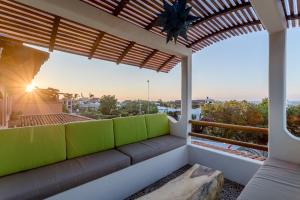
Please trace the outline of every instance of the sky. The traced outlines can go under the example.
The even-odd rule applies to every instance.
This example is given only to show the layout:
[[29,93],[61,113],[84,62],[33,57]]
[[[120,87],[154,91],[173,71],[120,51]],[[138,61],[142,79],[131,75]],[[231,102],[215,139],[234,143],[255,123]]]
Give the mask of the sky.
[[[38,87],[43,88],[51,87],[56,88],[63,92],[76,93],[86,96],[90,93],[99,97],[103,95],[115,95],[119,100],[134,99],[147,99],[147,80],[150,80],[150,100],[171,100],[180,99],[180,90],[181,68],[178,64],[170,73],[158,73],[154,71],[121,64],[117,66],[115,63],[103,61],[95,59],[89,60],[86,57],[55,51],[50,55],[50,59],[43,65],[33,81]],[[266,32],[259,32],[231,38],[212,45],[194,54],[192,66],[193,67],[192,92],[193,99],[202,99],[208,97],[219,100],[244,100],[257,101],[268,96],[268,36]],[[289,100],[300,100],[300,93],[299,89],[300,83],[300,69],[299,65],[300,61],[299,53],[300,43],[300,29],[288,30],[287,45],[287,94]]]

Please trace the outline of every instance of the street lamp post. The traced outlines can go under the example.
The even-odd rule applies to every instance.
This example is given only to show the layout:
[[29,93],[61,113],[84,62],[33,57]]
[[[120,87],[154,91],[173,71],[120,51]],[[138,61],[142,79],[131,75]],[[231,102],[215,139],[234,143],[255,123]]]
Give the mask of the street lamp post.
[[148,90],[148,99],[147,108],[147,112],[149,115],[150,107],[149,108],[150,105],[150,101],[149,92],[150,86],[150,82],[151,81],[147,80]]

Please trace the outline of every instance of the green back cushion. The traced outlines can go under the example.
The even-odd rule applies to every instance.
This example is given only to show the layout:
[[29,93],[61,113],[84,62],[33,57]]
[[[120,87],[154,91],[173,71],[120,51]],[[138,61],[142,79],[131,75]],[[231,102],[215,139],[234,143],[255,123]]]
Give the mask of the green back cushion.
[[135,117],[131,117],[117,118],[113,119],[114,125],[114,129],[116,146],[118,147],[124,145],[141,141],[147,139],[147,131],[146,127],[145,118],[144,116],[133,116]]
[[66,125],[66,130],[67,152],[67,158],[69,159],[89,154],[106,150],[114,148],[114,141],[113,124],[113,120],[99,120],[97,121],[91,121],[75,123],[71,123]]
[[146,122],[148,135],[148,138],[158,137],[159,136],[166,135],[170,133],[169,124],[168,118],[166,114],[148,114],[150,115],[145,115]]
[[61,161],[66,159],[65,131],[65,127],[62,125],[56,125],[52,126],[47,126],[33,127],[10,129],[0,130],[0,176],[6,175],[50,164]]

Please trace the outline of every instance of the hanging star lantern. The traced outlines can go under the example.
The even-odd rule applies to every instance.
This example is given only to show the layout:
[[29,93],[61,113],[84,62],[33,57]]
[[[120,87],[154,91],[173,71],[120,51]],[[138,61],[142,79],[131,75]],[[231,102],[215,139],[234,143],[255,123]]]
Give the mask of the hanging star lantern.
[[165,32],[167,35],[167,43],[174,40],[175,42],[176,43],[179,36],[181,36],[185,39],[188,40],[187,35],[188,28],[189,28],[191,24],[199,18],[189,14],[192,8],[193,7],[187,7],[186,2],[186,0],[175,0],[175,1],[172,6],[164,0],[163,1],[164,12],[158,14],[158,19],[156,23],[156,25],[162,27],[162,32]]

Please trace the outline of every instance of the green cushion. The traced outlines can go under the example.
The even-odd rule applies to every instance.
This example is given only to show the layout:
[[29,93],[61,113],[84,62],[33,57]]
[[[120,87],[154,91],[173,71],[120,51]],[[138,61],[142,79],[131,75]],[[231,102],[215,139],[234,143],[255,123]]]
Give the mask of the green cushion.
[[106,150],[114,148],[114,143],[113,120],[99,120],[97,121],[91,121],[75,123],[71,123],[66,125],[66,130],[67,152],[67,157],[68,159],[89,154]]
[[146,122],[148,135],[148,138],[158,137],[159,136],[166,135],[170,133],[169,124],[168,118],[166,114],[148,114],[150,115],[145,115]]
[[22,171],[31,169],[50,164],[61,161],[66,159],[65,131],[65,127],[62,125],[56,125],[52,126],[48,126],[32,127],[0,130],[0,176],[6,175]]
[[124,145],[141,141],[147,139],[147,131],[146,127],[145,118],[144,116],[133,116],[135,117],[131,117],[117,118],[113,119],[114,125],[114,129],[116,146],[118,147]]

